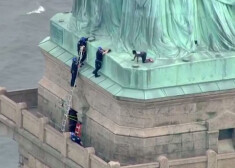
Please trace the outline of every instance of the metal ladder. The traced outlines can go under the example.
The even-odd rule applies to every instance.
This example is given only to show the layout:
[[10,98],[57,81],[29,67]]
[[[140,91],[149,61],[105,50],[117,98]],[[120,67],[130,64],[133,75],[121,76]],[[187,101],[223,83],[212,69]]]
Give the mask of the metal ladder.
[[[74,88],[75,85],[76,87],[77,79],[78,72],[80,67],[79,67],[77,71],[76,77],[74,85],[71,90],[70,89],[70,94],[68,94],[67,99],[64,106],[65,110],[65,111],[62,121],[61,127],[61,131],[64,132],[65,130],[66,125],[68,117],[69,117],[69,112],[71,108],[72,104],[72,99],[75,86]],[[80,54],[78,58],[78,65],[80,66],[80,64],[82,56],[82,48],[80,51]]]

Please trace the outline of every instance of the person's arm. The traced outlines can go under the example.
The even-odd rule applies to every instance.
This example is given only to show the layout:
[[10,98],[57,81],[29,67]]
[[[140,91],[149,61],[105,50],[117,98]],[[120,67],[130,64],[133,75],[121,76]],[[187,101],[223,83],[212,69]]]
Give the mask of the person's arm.
[[78,66],[79,69],[81,65],[80,63],[80,61],[77,66]]
[[136,58],[137,57],[135,53],[134,59],[132,59],[133,62]]
[[104,55],[111,51],[109,48],[108,50],[104,50],[104,52],[102,54]]
[[83,51],[85,47],[83,44],[81,47],[80,45],[80,51]]

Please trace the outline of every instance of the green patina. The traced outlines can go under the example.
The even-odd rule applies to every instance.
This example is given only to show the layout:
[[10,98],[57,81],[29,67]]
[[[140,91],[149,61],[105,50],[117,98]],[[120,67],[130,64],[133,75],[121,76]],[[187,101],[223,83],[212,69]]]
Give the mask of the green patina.
[[[230,89],[234,89],[235,87],[235,25],[232,21],[235,17],[235,9],[233,0],[216,0],[212,1],[200,0],[189,2],[181,0],[171,3],[166,0],[141,0],[126,1],[118,0],[114,2],[101,0],[92,2],[86,1],[80,1],[74,0],[73,13],[60,13],[54,16],[51,20],[51,30],[50,37],[42,41],[39,46],[45,51],[49,53],[69,66],[71,66],[73,56],[77,56],[77,49],[76,47],[78,39],[83,36],[95,36],[96,40],[88,43],[88,54],[87,65],[80,70],[81,74],[106,90],[115,96],[129,98],[146,100],[165,97],[218,91]],[[96,51],[98,46],[105,48],[112,48],[112,52],[105,56],[101,72],[103,75],[98,78],[94,78],[93,74]],[[133,56],[130,51],[134,48],[147,51],[149,57],[153,58],[156,62],[143,64],[139,61],[139,67],[134,69],[133,65],[137,63],[132,61]],[[103,3],[104,6],[109,4],[112,9],[116,7],[110,18],[106,18],[108,10],[102,10],[94,15],[91,10],[80,8],[85,5],[80,3],[87,3],[91,8],[98,7]],[[163,40],[161,34],[160,30],[166,30],[168,33],[164,40],[164,46],[159,44],[159,40]],[[156,12],[157,7],[163,7],[162,1],[164,1],[168,11],[164,11]],[[194,40],[198,40],[199,46],[194,46]],[[186,6],[182,9],[179,3],[183,3]],[[137,29],[133,29],[133,24],[140,27]],[[159,17],[162,22],[167,23],[160,25]],[[147,24],[143,21],[146,19],[150,22]],[[96,18],[100,23],[94,22]],[[133,44],[134,36],[137,38]],[[175,7],[172,13],[171,7]],[[128,13],[128,9],[133,11]],[[159,25],[162,29],[158,30]],[[191,28],[196,30],[192,32]],[[152,34],[150,37],[146,34]],[[172,14],[178,15],[173,17]],[[156,25],[151,24],[153,21]],[[129,17],[133,17],[132,21]],[[138,20],[141,16],[142,20]],[[135,24],[139,21],[139,25]],[[152,39],[156,39],[155,43]]]

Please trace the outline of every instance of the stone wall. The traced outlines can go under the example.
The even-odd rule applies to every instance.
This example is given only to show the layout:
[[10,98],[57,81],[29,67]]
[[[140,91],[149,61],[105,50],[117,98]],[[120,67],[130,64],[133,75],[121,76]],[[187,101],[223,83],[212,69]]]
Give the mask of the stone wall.
[[[78,86],[75,90],[74,95],[74,108],[78,111],[84,107],[91,107],[109,119],[116,122],[120,126],[143,128],[149,128],[163,126],[205,121],[219,115],[226,110],[235,111],[235,91],[229,91],[222,93],[216,93],[216,92],[204,94],[175,97],[167,99],[163,99],[147,101],[142,101],[125,99],[113,97],[103,89],[99,87],[84,76],[80,76],[78,80]],[[53,94],[57,97],[53,99],[65,98],[70,89],[70,67],[64,64],[59,60],[51,56],[47,53],[43,52],[46,61],[44,78],[39,82],[39,95],[40,99],[46,99],[53,100],[50,94]],[[48,88],[46,83],[52,83],[49,85],[54,87],[54,92]],[[43,93],[43,89],[49,92]],[[91,72],[87,76],[92,76]],[[40,102],[38,106],[42,106]]]
[[25,90],[20,90],[8,92],[6,94],[7,98],[8,97],[12,100],[16,102],[16,103],[23,102],[27,103],[28,108],[33,108],[37,107],[38,99],[37,101],[38,95],[37,97],[38,93],[37,94],[38,90],[38,89],[29,89]]
[[[233,168],[235,164],[235,153],[219,154],[212,150],[206,151],[206,156],[195,157],[184,159],[172,160],[162,155],[157,158],[157,162],[136,165],[122,166],[117,162],[106,162],[95,155],[95,150],[92,148],[84,148],[75,144],[69,140],[68,133],[61,133],[49,125],[48,124],[48,119],[42,116],[35,116],[27,110],[27,105],[24,103],[17,103],[11,100],[4,95],[6,91],[0,87],[0,130],[3,130],[4,136],[10,135],[10,137],[14,138],[19,144],[20,162],[22,167],[27,168],[80,168],[152,168]],[[207,123],[209,129],[216,127],[215,122],[219,123],[214,119]],[[220,116],[218,120],[222,118],[227,119],[228,113],[226,115]],[[181,136],[188,140],[190,136]],[[174,142],[177,142],[177,138],[175,138]],[[163,138],[161,142],[166,141]],[[194,137],[200,137],[199,135],[195,136]],[[10,114],[7,114],[8,110]]]
[[1,130],[3,130],[2,134],[7,135],[9,134],[13,138],[19,143],[19,150],[22,162],[22,166],[32,168],[50,167],[63,168],[61,167],[71,168],[75,167],[79,168],[97,168],[95,167],[111,168],[120,164],[115,162],[107,163],[101,159],[95,156],[95,152],[94,148],[84,148],[72,142],[69,138],[69,133],[62,133],[58,131],[52,127],[48,124],[48,118],[39,115],[35,115],[27,110],[27,106],[26,103],[17,103],[11,100],[3,94],[7,93],[4,88],[0,88],[0,122]]
[[[196,132],[188,133],[183,133],[179,130],[173,134],[161,136],[153,137],[151,135],[144,137],[136,137],[128,136],[128,131],[131,131],[131,128],[122,131],[127,134],[121,136],[110,132],[109,130],[105,129],[100,125],[93,120],[91,120],[88,118],[85,124],[90,126],[86,130],[86,141],[87,145],[93,146],[96,150],[98,155],[108,160],[119,160],[123,164],[145,163],[149,162],[156,161],[157,156],[164,155],[171,159],[183,158],[188,157],[199,156],[204,155],[207,149],[207,132],[205,131]],[[170,128],[167,129],[170,130]]]

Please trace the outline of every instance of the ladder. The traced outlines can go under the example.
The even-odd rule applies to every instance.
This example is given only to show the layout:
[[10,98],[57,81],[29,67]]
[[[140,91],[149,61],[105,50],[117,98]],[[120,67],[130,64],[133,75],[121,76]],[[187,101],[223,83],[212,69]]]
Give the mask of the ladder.
[[[72,99],[75,86],[74,88],[75,85],[76,87],[77,79],[78,72],[80,67],[78,67],[78,68],[75,81],[74,84],[74,85],[70,91],[70,93],[65,97],[67,97],[65,103],[64,107],[65,111],[62,121],[61,127],[61,131],[64,132],[65,130],[66,125],[68,117],[69,117],[69,112],[71,108],[72,104]],[[80,53],[77,59],[78,63],[78,66],[80,66],[80,64],[82,56],[82,53],[83,47],[80,51]]]

